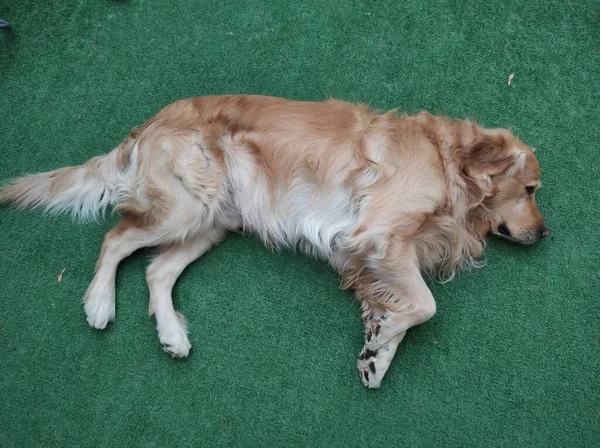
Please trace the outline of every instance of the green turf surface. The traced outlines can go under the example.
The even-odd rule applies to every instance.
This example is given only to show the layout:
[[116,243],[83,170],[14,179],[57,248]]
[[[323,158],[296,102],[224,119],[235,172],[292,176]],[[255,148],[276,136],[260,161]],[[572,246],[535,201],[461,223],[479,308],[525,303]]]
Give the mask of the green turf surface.
[[[447,285],[431,284],[438,303],[438,315],[409,333],[379,391],[365,390],[354,366],[363,341],[359,311],[350,294],[339,291],[335,275],[317,262],[291,253],[269,253],[252,237],[234,236],[186,270],[175,290],[177,307],[187,316],[193,349],[190,359],[176,362],[160,350],[153,319],[147,318],[146,255],[139,252],[122,264],[117,279],[117,321],[104,332],[88,328],[80,301],[91,279],[102,237],[116,217],[97,225],[72,223],[71,219],[0,209],[0,447],[75,446],[428,446],[569,447],[597,446],[600,440],[599,199],[600,4],[596,1],[437,1],[363,1],[253,2],[231,1],[0,1],[0,17],[13,21],[13,33],[0,31],[0,179],[81,163],[112,148],[133,127],[176,98],[207,94],[256,93],[310,100],[332,97],[414,112],[422,108],[456,117],[474,117],[486,126],[510,127],[536,150],[543,168],[544,187],[537,196],[553,236],[530,249],[493,240],[489,245],[485,269],[463,274]],[[62,283],[56,277],[66,267]]]

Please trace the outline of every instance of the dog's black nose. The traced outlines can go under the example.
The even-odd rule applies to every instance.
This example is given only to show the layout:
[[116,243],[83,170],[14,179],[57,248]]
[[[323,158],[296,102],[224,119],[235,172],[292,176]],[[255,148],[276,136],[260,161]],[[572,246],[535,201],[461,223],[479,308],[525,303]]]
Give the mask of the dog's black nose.
[[505,223],[501,223],[498,225],[497,232],[507,237],[511,237],[511,234],[508,228]]
[[544,225],[542,227],[541,225],[539,232],[540,232],[539,235],[541,239],[546,238],[550,233],[549,229]]

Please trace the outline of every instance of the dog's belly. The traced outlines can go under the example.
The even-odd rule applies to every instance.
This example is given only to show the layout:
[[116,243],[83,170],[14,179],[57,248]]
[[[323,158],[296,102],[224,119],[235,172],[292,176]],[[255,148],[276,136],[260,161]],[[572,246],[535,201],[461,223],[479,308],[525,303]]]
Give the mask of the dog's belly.
[[331,192],[327,194],[318,191],[309,184],[298,182],[287,191],[280,189],[272,192],[262,186],[258,186],[245,190],[236,201],[241,214],[244,228],[258,234],[267,244],[286,247],[298,247],[314,256],[328,260],[335,266],[334,256],[343,249],[345,239],[355,230],[359,213],[353,212],[350,197],[342,191]]
[[299,176],[294,177],[288,185],[271,186],[266,175],[258,170],[253,161],[236,157],[236,160],[228,161],[228,180],[234,205],[241,218],[243,229],[256,234],[268,245],[278,247],[298,247],[312,255],[330,262],[334,268],[343,269],[345,239],[352,234],[356,228],[360,211],[360,198],[353,197],[343,185],[326,187],[319,186],[310,180]]

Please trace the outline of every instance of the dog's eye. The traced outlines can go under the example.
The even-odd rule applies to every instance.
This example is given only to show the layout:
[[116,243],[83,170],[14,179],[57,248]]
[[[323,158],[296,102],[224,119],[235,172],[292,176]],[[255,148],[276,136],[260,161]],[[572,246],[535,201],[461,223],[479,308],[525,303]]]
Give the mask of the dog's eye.
[[527,195],[533,195],[533,194],[535,191],[535,186],[527,186],[525,187]]

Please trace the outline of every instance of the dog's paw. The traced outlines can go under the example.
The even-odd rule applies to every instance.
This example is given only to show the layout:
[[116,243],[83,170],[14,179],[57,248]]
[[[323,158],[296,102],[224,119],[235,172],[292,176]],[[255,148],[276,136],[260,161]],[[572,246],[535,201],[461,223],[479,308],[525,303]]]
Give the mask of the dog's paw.
[[377,358],[378,351],[372,351],[366,348],[364,348],[360,355],[358,363],[359,374],[365,387],[370,388],[379,388],[383,377],[380,363]]
[[377,351],[383,347],[394,335],[391,330],[394,329],[387,325],[389,317],[388,313],[386,313],[370,320],[366,324],[365,343],[365,347],[371,351]]
[[84,308],[89,325],[97,329],[105,329],[109,322],[114,321],[115,315],[115,305],[114,292],[106,291],[101,291],[93,289],[88,291],[84,299]]
[[372,350],[365,346],[361,352],[358,363],[358,368],[361,379],[364,385],[368,388],[379,388],[382,380],[390,365],[396,350],[396,346],[392,346],[389,344],[385,344],[377,350]]
[[175,357],[182,358],[188,356],[191,348],[191,344],[189,341],[186,330],[185,325],[179,320],[158,329],[159,335],[159,339],[165,351]]

